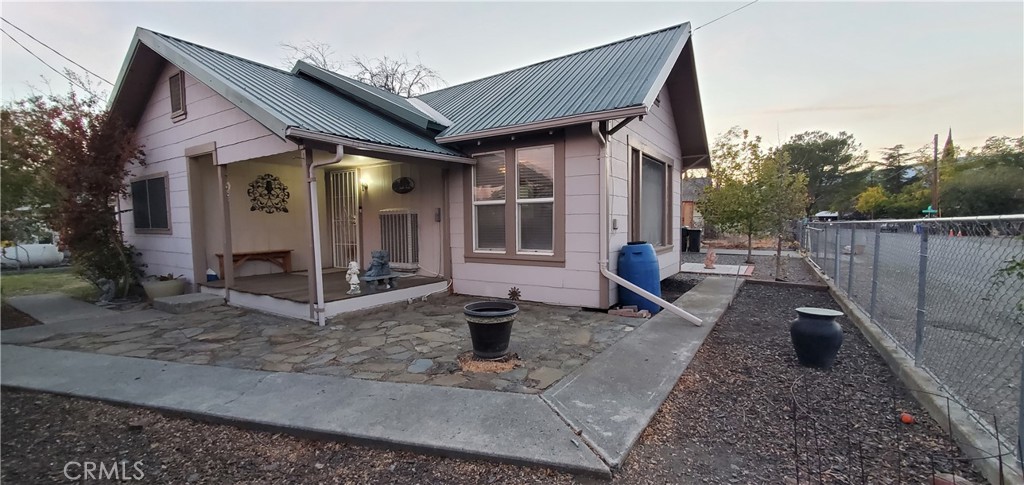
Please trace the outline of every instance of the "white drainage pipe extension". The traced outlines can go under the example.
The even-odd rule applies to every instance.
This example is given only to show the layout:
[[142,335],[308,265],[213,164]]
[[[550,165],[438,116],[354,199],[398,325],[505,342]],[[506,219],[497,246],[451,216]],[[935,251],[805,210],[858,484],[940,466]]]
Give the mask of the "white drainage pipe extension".
[[599,267],[602,275],[617,284],[626,288],[649,301],[697,326],[701,326],[703,321],[690,313],[626,280],[608,270],[608,245],[609,241],[608,218],[609,214],[608,207],[608,181],[610,158],[609,148],[608,144],[610,140],[606,139],[602,131],[600,122],[593,122],[592,130],[602,146],[600,155],[599,174],[599,231],[600,235],[599,248]]

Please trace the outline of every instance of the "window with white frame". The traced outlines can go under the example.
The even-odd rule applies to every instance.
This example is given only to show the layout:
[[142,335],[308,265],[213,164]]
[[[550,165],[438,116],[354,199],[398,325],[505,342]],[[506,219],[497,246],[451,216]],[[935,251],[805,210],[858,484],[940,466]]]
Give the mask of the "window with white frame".
[[169,77],[169,98],[171,106],[171,117],[176,121],[185,118],[186,114],[185,81],[184,70],[179,72]]
[[506,159],[504,151],[476,155],[476,164],[473,170],[473,186],[472,190],[474,237],[474,251],[481,252],[493,252],[504,253],[506,248],[505,239]]
[[671,244],[670,231],[670,200],[671,189],[670,166],[635,148],[631,150],[632,172],[632,181],[631,188],[633,202],[631,206],[633,211],[631,236],[633,240],[646,241],[657,247],[667,246]]
[[554,216],[554,146],[548,146],[516,149],[516,167],[517,189],[516,200],[517,252],[551,254],[553,250]]

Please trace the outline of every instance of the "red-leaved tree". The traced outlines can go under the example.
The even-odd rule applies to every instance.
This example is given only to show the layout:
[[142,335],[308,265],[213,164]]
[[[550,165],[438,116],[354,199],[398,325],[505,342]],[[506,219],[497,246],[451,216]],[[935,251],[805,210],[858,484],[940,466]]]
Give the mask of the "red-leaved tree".
[[84,277],[98,286],[108,289],[107,296],[126,297],[137,282],[141,272],[134,262],[134,249],[124,243],[117,217],[117,197],[127,197],[128,191],[125,182],[132,164],[144,162],[144,153],[135,142],[133,131],[115,115],[102,108],[102,100],[96,95],[80,96],[73,92],[65,96],[38,96],[25,101],[22,107],[31,113],[24,118],[31,128],[48,141],[45,156],[57,194],[57,204],[50,214],[50,225],[59,230],[61,242],[71,251],[76,269]]

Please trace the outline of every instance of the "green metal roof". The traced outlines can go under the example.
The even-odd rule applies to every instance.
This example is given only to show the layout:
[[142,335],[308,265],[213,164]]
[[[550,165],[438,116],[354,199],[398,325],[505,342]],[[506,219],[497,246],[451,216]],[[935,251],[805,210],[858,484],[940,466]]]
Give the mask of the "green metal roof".
[[689,22],[549,60],[477,80],[424,94],[417,98],[435,109],[454,123],[436,138],[441,142],[460,141],[476,135],[485,136],[503,128],[522,127],[544,121],[564,119],[568,121],[582,115],[634,108],[649,108],[689,37],[690,31]]
[[185,70],[237,105],[284,139],[289,128],[293,128],[387,146],[462,158],[463,154],[435,142],[431,133],[406,126],[350,97],[306,77],[264,65],[166,35],[139,28],[114,92],[111,107],[117,109],[122,89],[127,77],[139,42],[172,63]]

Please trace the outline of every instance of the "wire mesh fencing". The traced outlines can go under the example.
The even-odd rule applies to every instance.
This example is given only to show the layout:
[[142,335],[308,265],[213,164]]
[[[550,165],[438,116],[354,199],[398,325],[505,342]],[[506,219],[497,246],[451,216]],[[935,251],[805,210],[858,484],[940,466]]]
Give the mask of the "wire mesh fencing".
[[810,258],[842,291],[903,349],[914,359],[916,365],[930,372],[948,392],[994,434],[997,420],[1004,440],[1017,449],[1018,459],[1024,449],[1018,441],[1024,437],[1024,421],[1021,417],[1024,353],[1024,275],[1005,270],[1014,262],[1024,260],[1024,215],[966,218],[939,218],[861,222],[853,221],[806,223],[800,239]]

